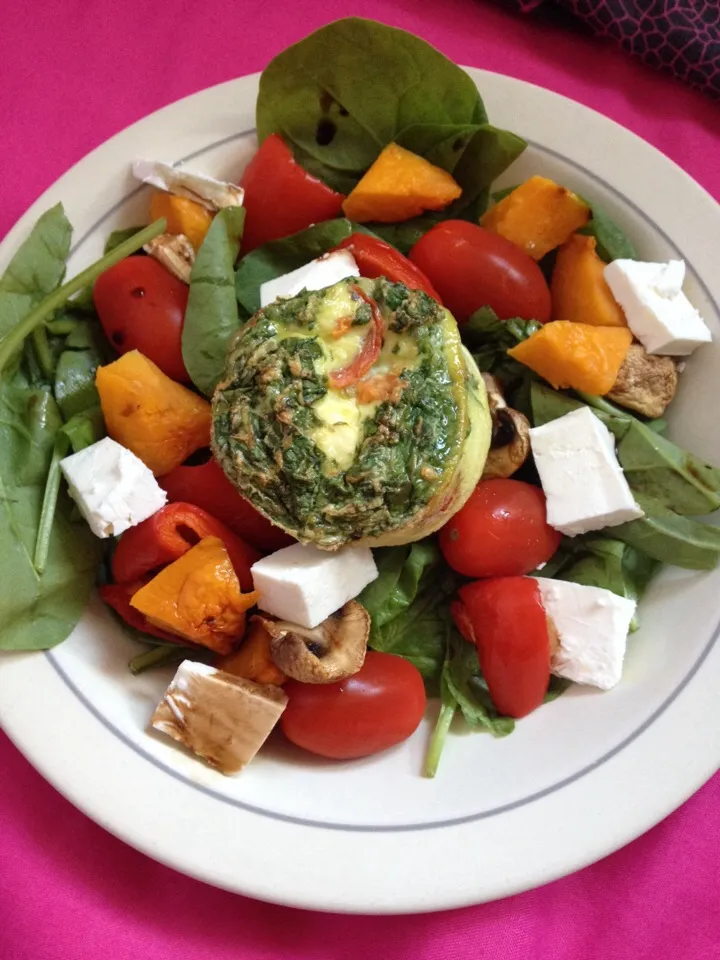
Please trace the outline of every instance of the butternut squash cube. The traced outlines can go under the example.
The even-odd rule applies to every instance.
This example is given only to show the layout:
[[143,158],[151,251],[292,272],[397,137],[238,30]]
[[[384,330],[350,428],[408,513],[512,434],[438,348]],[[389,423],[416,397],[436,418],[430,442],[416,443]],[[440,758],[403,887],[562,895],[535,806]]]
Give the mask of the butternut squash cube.
[[628,328],[595,326],[567,321],[554,321],[546,324],[527,339],[508,351],[509,355],[536,372],[557,389],[572,388],[594,395],[604,395],[612,389],[632,341],[632,334]]
[[563,320],[601,326],[628,327],[624,312],[613,296],[603,274],[606,265],[596,252],[596,238],[575,233],[559,248],[551,280],[552,320]]
[[213,219],[212,213],[200,204],[192,200],[159,190],[153,193],[150,206],[150,213],[152,221],[165,217],[167,221],[167,233],[185,235],[197,253],[208,231]]
[[450,174],[416,154],[392,142],[381,153],[343,203],[342,207],[346,217],[357,222],[377,221],[382,222],[396,222],[409,219],[428,210],[441,210],[460,197],[462,190]]
[[219,538],[209,537],[201,540],[181,557],[166,567],[131,597],[131,606],[140,611],[153,625],[222,654],[228,654],[245,632],[245,612],[257,603],[258,592],[243,594],[225,546]]
[[128,352],[112,363],[98,368],[96,375],[96,384],[108,434],[119,443],[133,452],[159,477],[177,467],[191,454],[199,448],[210,446],[211,408],[209,403],[187,388],[170,379],[146,357],[137,350]]
[[245,636],[239,649],[222,658],[217,664],[220,669],[233,675],[262,684],[282,685],[287,679],[285,675],[274,663],[271,653],[271,637],[259,617],[252,617]]
[[523,249],[534,259],[538,260],[567,240],[572,234],[586,223],[590,216],[590,207],[575,194],[551,180],[540,176],[533,176],[488,210],[481,218],[480,222],[483,227],[499,234]]

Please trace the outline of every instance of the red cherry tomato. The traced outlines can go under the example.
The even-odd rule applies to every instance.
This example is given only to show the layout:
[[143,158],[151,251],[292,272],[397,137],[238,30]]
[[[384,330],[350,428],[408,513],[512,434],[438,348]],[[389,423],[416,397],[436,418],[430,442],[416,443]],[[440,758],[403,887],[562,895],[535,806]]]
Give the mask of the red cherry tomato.
[[337,683],[321,685],[289,681],[283,686],[290,699],[281,720],[282,730],[290,741],[308,751],[331,759],[344,760],[353,759],[377,753],[405,740],[416,730],[423,716],[426,704],[426,694],[421,674],[411,663],[395,655],[369,651],[362,668],[358,673]]
[[362,233],[354,233],[341,242],[335,249],[349,249],[352,253],[360,271],[360,276],[372,279],[382,276],[393,282],[401,282],[410,289],[421,290],[442,304],[439,295],[423,272],[406,257],[388,243],[377,238]]
[[490,306],[502,320],[517,317],[545,322],[551,317],[551,297],[548,285],[537,263],[526,253],[504,237],[466,221],[448,220],[435,225],[411,249],[409,257],[427,276],[459,323],[466,321],[473,312],[482,306]]
[[241,252],[246,253],[270,241],[281,238],[302,230],[313,224],[339,216],[345,197],[305,171],[294,159],[291,151],[276,133],[265,139],[243,174],[241,184],[245,191],[244,203],[246,214]]
[[93,290],[94,303],[107,338],[120,355],[136,349],[145,355],[173,380],[187,382],[189,378],[182,358],[181,339],[189,288],[152,257],[130,256],[107,270],[96,280]]
[[274,552],[296,541],[280,528],[273,525],[237,492],[217,462],[212,458],[205,463],[191,466],[181,465],[158,479],[158,483],[166,492],[170,502],[185,502],[202,508],[236,533],[245,541],[264,553]]
[[459,600],[453,602],[451,609],[457,626],[466,640],[476,644],[481,668],[494,704],[501,714],[517,718],[527,715],[541,704],[547,691],[550,677],[550,639],[546,615],[536,580],[526,577],[506,577],[474,582],[459,589]]
[[466,503],[439,532],[439,544],[446,561],[457,572],[470,577],[501,577],[518,576],[531,572],[540,564],[548,561],[558,548],[562,535],[547,524],[546,516],[546,500],[542,490],[528,483],[511,479],[492,479],[480,482]]

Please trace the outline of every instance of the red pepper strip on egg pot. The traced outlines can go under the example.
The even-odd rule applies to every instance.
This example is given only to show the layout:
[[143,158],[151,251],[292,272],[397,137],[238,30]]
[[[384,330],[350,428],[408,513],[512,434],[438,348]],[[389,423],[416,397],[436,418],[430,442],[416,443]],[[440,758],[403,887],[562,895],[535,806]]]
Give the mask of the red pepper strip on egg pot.
[[306,171],[295,160],[290,149],[277,134],[272,134],[265,139],[245,170],[240,182],[245,191],[244,204],[246,215],[242,244],[242,254],[246,253],[268,242],[288,236],[314,224],[340,216],[345,195],[336,192]]
[[281,529],[275,526],[254,508],[233,486],[216,460],[211,457],[207,462],[196,465],[181,465],[158,479],[159,485],[166,491],[169,501],[192,504],[206,511],[251,545],[263,553],[270,553],[296,542]]
[[529,577],[504,577],[477,581],[461,587],[450,609],[456,624],[465,639],[476,645],[481,668],[494,704],[500,713],[515,718],[523,717],[541,705],[547,691],[550,677],[551,630],[536,581]]
[[146,520],[125,532],[121,537],[112,559],[112,571],[115,581],[120,584],[142,579],[145,575],[177,560],[201,540],[210,537],[216,537],[224,543],[243,592],[253,591],[253,582],[249,569],[262,555],[216,519],[198,507],[187,503],[173,503],[167,505]]
[[352,385],[361,379],[372,367],[378,358],[382,347],[384,330],[384,324],[382,316],[376,302],[363,291],[360,287],[353,285],[352,290],[366,303],[371,306],[372,316],[368,332],[358,353],[348,366],[331,372],[329,376],[329,383],[331,387],[338,389]]
[[410,289],[423,291],[442,305],[440,296],[423,272],[406,257],[388,243],[375,237],[359,233],[354,233],[333,249],[349,249],[358,265],[361,276],[372,279],[382,276],[393,282],[400,282]]

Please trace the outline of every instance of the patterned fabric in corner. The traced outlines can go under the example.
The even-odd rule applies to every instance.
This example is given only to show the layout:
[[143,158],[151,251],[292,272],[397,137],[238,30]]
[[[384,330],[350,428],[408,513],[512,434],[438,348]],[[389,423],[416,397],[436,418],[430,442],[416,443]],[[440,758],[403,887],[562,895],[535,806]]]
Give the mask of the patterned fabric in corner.
[[[558,6],[578,17],[598,36],[611,38],[629,53],[639,57],[648,65],[669,71],[681,80],[701,90],[716,99],[720,99],[720,0],[550,0]],[[510,0],[511,5],[527,14],[539,7],[546,0]]]

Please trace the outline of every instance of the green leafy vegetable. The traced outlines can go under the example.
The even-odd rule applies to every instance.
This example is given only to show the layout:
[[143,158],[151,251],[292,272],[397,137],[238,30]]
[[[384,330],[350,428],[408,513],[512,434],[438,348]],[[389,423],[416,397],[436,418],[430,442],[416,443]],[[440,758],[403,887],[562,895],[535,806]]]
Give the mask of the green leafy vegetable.
[[537,331],[542,325],[536,321],[517,318],[506,320],[500,320],[495,312],[489,306],[483,306],[474,312],[460,329],[463,341],[471,352],[480,370],[484,372],[491,372],[501,364],[514,362],[507,357],[507,351]]
[[720,508],[720,470],[706,464],[690,453],[684,450],[633,417],[630,427],[618,445],[617,455],[633,492],[653,498],[675,512],[685,516],[703,516]]
[[447,656],[443,671],[444,678],[466,721],[470,727],[486,729],[496,736],[506,736],[514,731],[515,722],[512,718],[501,716],[496,709],[491,700],[486,681],[482,675],[475,646],[465,641],[455,628],[449,632]]
[[613,536],[648,556],[663,563],[688,569],[709,570],[716,566],[720,557],[720,529],[674,512],[666,507],[659,501],[637,494],[635,498],[647,516],[612,528]]
[[403,31],[367,19],[349,18],[325,26],[277,56],[262,73],[257,106],[257,125],[260,141],[276,132],[290,145],[298,162],[335,189],[348,194],[385,146],[394,141],[419,154],[452,173],[463,189],[463,196],[445,212],[432,216],[432,220],[461,216],[476,218],[486,205],[489,185],[527,146],[519,137],[490,126],[480,94],[466,73],[423,40]]
[[444,748],[445,742],[457,709],[457,701],[450,690],[443,673],[441,680],[440,700],[441,702],[440,709],[427,752],[423,771],[425,777],[434,778],[437,772],[441,755]]
[[[531,386],[531,399],[532,421],[535,426],[540,426],[565,415],[586,405],[582,400],[570,394],[555,390],[540,382],[534,381]],[[611,431],[618,441],[622,440],[629,428],[633,417],[628,411],[622,411],[618,408],[613,408],[609,403],[602,408],[593,405],[593,411],[598,417]]]
[[[612,529],[609,536],[596,535],[564,541],[559,553],[560,565],[553,571],[541,570],[540,575],[585,585],[599,587],[638,602],[661,566],[659,562],[642,553],[627,543],[612,538]],[[637,613],[630,629],[638,629]]]
[[112,231],[105,242],[104,251],[105,254],[112,252],[117,247],[133,237],[145,228],[142,226],[135,226],[133,227],[123,228]]
[[245,208],[231,207],[222,210],[216,215],[200,248],[191,272],[190,287],[182,334],[182,349],[185,366],[195,386],[207,396],[211,395],[223,372],[229,342],[240,323],[235,288],[234,264],[238,254],[243,231]]
[[[0,343],[0,374],[21,346],[25,339],[59,309],[64,306],[73,295],[91,285],[100,274],[141,247],[145,243],[165,230],[166,224],[165,219],[160,219],[117,247],[111,252],[70,280],[53,291],[23,316],[19,318],[11,328],[7,329],[4,322],[0,321],[0,331],[6,331]],[[11,266],[16,260],[22,249],[11,262]]]
[[412,247],[439,221],[429,216],[422,216],[395,224],[372,223],[368,225],[376,235],[398,249],[403,255],[408,255]]
[[[41,215],[9,264],[0,280],[0,293],[24,294],[36,301],[53,291],[63,279],[70,247],[72,228],[64,212],[62,204],[58,204]],[[0,335],[4,330],[0,324]]]
[[[51,463],[57,468],[57,455],[53,458],[57,433],[61,426],[60,414],[49,389],[41,390],[25,387],[17,377],[13,383],[4,382],[0,391],[0,509],[3,515],[0,525],[0,569],[3,586],[0,596],[0,649],[11,650],[48,649],[67,637],[79,619],[90,592],[99,555],[98,542],[84,522],[71,522],[72,503],[64,494],[59,493],[56,510],[49,504],[43,521],[43,504]],[[42,522],[46,528],[51,515],[53,525],[44,532],[41,547],[37,541]],[[37,573],[33,562],[39,549],[41,560],[42,574]]]
[[235,280],[237,299],[250,315],[260,309],[260,285],[298,268],[332,249],[353,233],[353,224],[348,220],[341,218],[320,223],[288,237],[265,244],[243,257],[237,269]]
[[607,262],[617,259],[637,259],[637,254],[633,244],[623,230],[601,207],[585,198],[581,198],[590,206],[592,215],[590,221],[577,232],[596,238],[596,248],[598,255]]
[[129,662],[128,666],[132,675],[139,675],[148,670],[156,667],[176,664],[188,657],[188,647],[177,644],[169,645],[154,646],[132,658]]
[[371,615],[370,645],[373,649],[402,656],[414,664],[429,683],[438,682],[446,652],[447,612],[450,598],[456,586],[456,579],[444,565],[434,540],[428,539],[409,545],[378,549],[374,554],[379,573],[378,578],[365,588],[358,598]]

